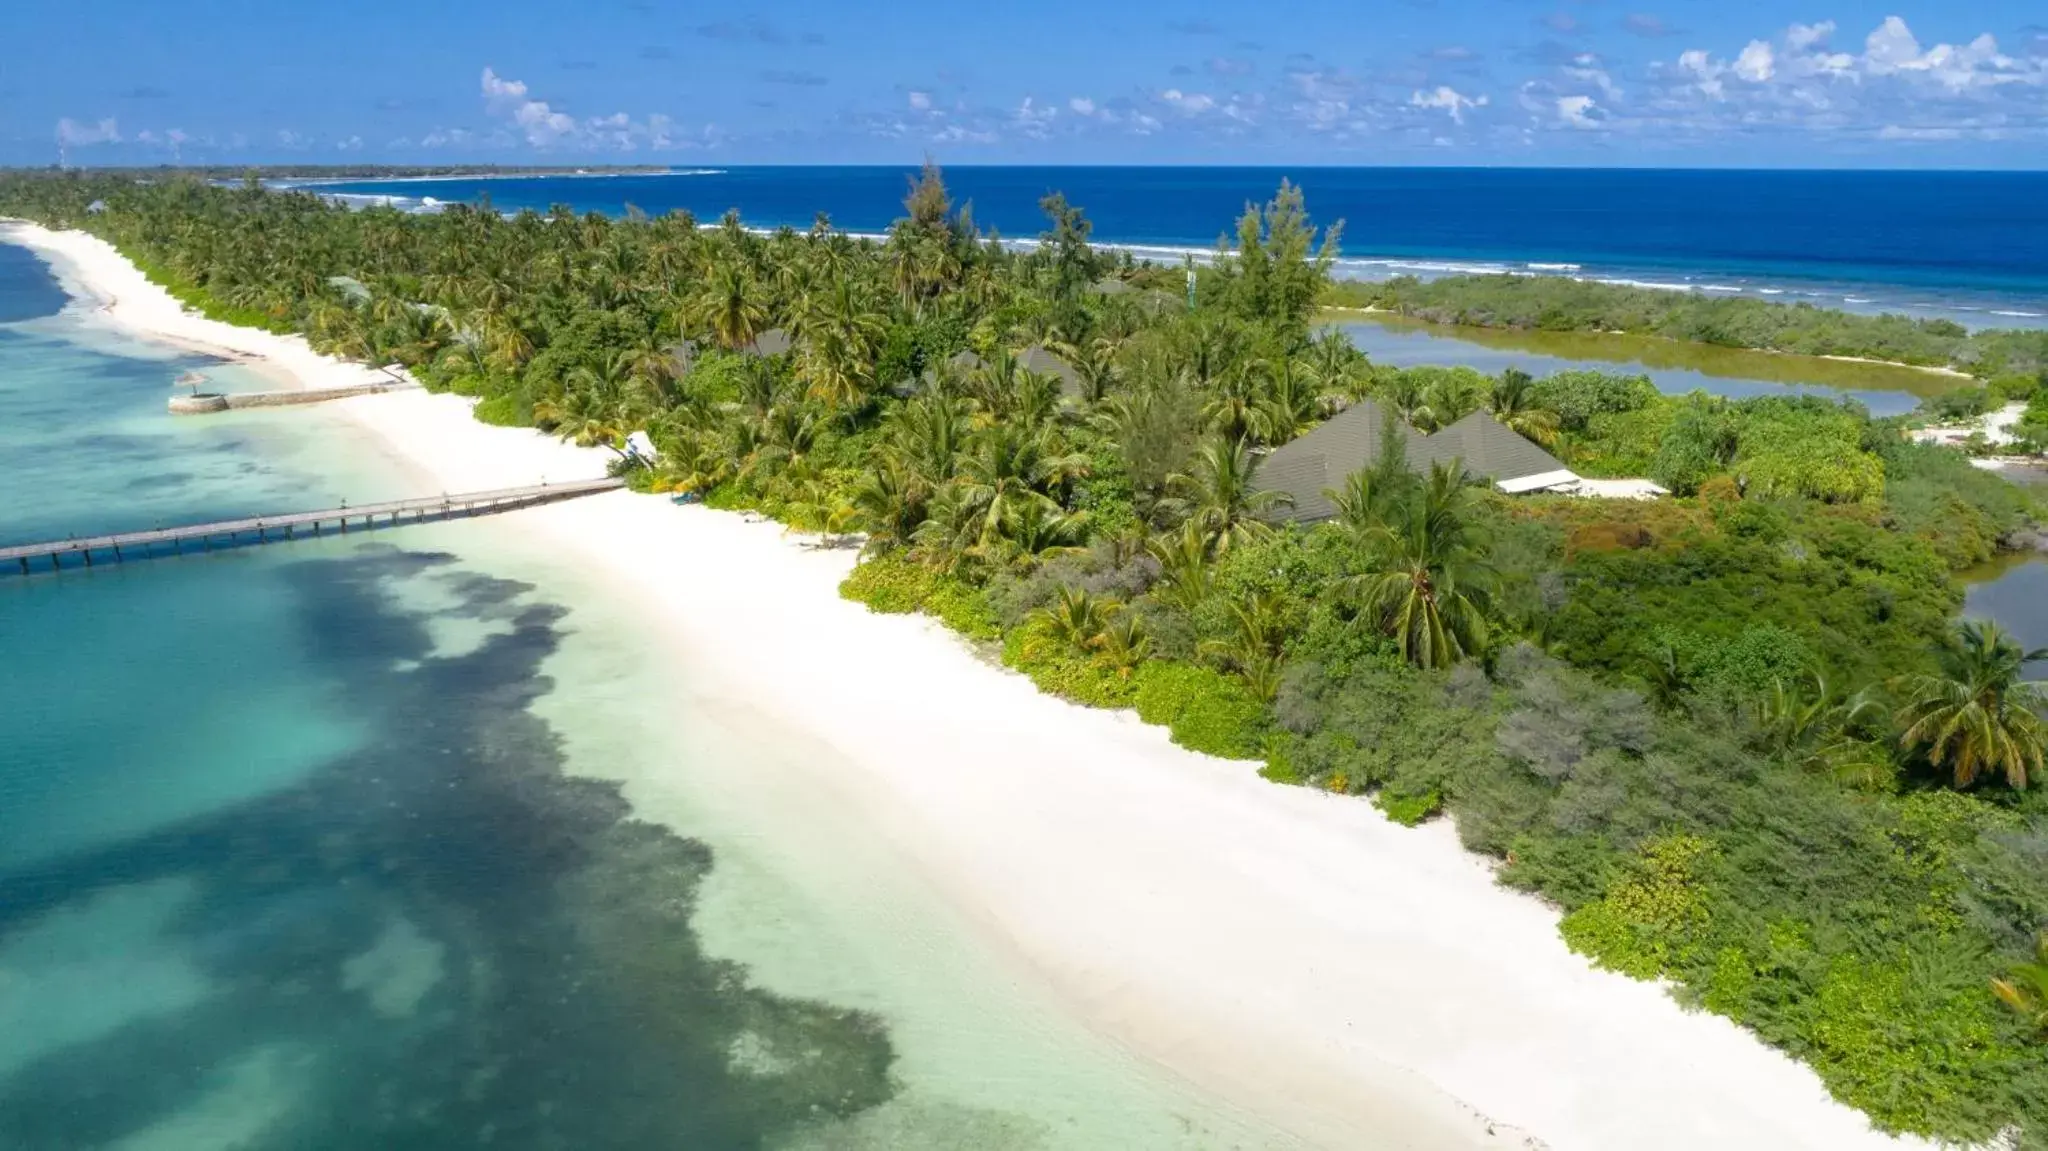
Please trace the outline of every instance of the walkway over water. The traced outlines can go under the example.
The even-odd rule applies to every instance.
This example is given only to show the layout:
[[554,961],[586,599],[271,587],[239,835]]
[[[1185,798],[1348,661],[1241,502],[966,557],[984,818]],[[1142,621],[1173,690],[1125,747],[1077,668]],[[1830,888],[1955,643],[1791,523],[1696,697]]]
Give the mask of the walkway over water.
[[623,488],[624,479],[608,478],[402,500],[375,504],[223,521],[0,548],[0,573],[15,570],[25,575],[47,564],[49,570],[60,570],[69,559],[91,568],[95,563],[158,556],[168,547],[173,554],[182,554],[188,546],[206,550],[276,542],[331,532],[340,533],[498,513]]

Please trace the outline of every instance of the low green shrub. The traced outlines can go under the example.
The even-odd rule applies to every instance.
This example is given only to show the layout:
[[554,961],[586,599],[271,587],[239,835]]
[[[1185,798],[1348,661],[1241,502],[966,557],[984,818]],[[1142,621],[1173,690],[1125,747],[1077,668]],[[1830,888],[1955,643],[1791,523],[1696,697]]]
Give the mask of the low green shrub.
[[150,281],[157,284],[186,307],[210,319],[285,335],[298,334],[298,328],[291,313],[228,305],[217,299],[204,288],[183,279],[158,265],[129,253],[130,258]]
[[860,562],[839,586],[842,598],[865,604],[873,611],[891,614],[911,613],[922,610],[936,573],[899,555],[885,554],[870,557]]
[[1136,685],[1133,701],[1142,720],[1168,728],[1174,742],[1189,749],[1226,758],[1257,759],[1267,711],[1238,681],[1206,667],[1168,661],[1153,661],[1142,666],[1134,677]]
[[508,394],[489,397],[479,402],[473,409],[474,418],[483,424],[506,427],[529,427],[532,423],[530,411],[526,409],[517,396]]
[[1131,707],[1136,691],[1135,675],[1123,675],[1096,659],[1071,652],[1046,653],[1032,651],[1026,628],[1011,630],[1005,640],[1002,659],[1005,665],[1026,674],[1040,690],[1086,706],[1108,708]]
[[1559,928],[1569,947],[1593,960],[1597,965],[1644,980],[1664,976],[1695,943],[1709,915],[1694,876],[1703,858],[1711,851],[1711,843],[1697,836],[1673,835],[1646,842],[1627,873],[1612,886],[1605,897],[1566,915]]
[[[957,579],[932,570],[897,553],[873,556],[858,564],[840,586],[841,597],[862,603],[878,613],[899,614],[923,611],[972,639],[989,640],[1000,638],[1001,628],[982,591]],[[707,506],[719,506],[707,499]]]
[[986,641],[1000,639],[1002,634],[1000,623],[981,589],[952,577],[942,575],[935,578],[924,602],[924,610],[938,618],[950,628],[973,639]]
[[1439,812],[1444,804],[1441,791],[1433,788],[1414,794],[1404,793],[1392,788],[1385,788],[1373,796],[1373,803],[1393,822],[1409,827],[1418,826]]

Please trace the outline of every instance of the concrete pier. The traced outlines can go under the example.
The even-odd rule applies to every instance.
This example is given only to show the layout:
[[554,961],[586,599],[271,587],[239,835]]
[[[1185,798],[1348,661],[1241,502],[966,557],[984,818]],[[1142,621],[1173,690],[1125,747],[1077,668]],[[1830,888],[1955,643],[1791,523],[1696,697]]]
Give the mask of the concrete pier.
[[204,414],[233,409],[285,406],[316,403],[358,396],[381,394],[415,385],[396,383],[370,383],[340,387],[222,394],[205,392],[172,396],[168,402],[169,413],[183,415]]
[[291,539],[385,528],[398,525],[492,514],[624,488],[624,479],[608,478],[405,500],[56,541],[0,548],[0,572],[31,573],[36,570],[62,570],[68,561],[82,567],[169,554],[279,542]]

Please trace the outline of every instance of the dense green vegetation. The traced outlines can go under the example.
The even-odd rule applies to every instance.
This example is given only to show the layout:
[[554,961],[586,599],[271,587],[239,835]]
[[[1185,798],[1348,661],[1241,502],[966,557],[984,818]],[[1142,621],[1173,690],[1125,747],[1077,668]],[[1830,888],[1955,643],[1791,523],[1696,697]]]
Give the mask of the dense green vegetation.
[[1867,316],[1814,306],[1593,282],[1557,276],[1466,275],[1423,281],[1407,276],[1380,283],[1349,282],[1331,285],[1325,299],[1340,306],[1370,307],[1426,321],[1479,327],[1568,332],[1619,332],[1730,347],[1763,349],[1814,356],[1852,356],[1905,364],[1951,367],[1985,379],[2014,376],[2030,380],[2048,368],[2048,330],[1990,330],[1974,332],[1947,320],[1917,320],[1895,315]]
[[[97,231],[201,307],[305,332],[323,349],[409,367],[431,386],[478,397],[478,417],[598,444],[645,427],[663,455],[641,482],[833,534],[863,533],[868,556],[841,590],[880,611],[930,611],[1050,691],[1093,706],[1132,707],[1194,750],[1257,761],[1268,779],[1365,797],[1405,824],[1449,812],[1467,845],[1500,860],[1502,881],[1555,902],[1570,945],[1615,971],[1672,979],[1685,1001],[1734,1018],[1817,1068],[1833,1091],[1887,1128],[1975,1141],[2011,1127],[2026,1147],[2048,1146],[2048,1073],[2037,948],[2048,923],[2048,804],[2042,799],[2040,695],[2017,679],[2028,654],[1995,630],[1957,629],[1955,571],[2016,543],[2035,513],[2021,491],[1854,408],[1810,399],[1662,397],[1643,379],[1597,373],[1488,377],[1464,368],[1383,371],[1311,323],[1333,249],[1290,187],[1239,221],[1236,250],[1198,273],[1192,308],[1177,269],[1149,269],[1093,251],[1081,212],[1051,196],[1043,244],[1023,253],[989,242],[927,171],[885,241],[689,220],[341,210],[306,194],[108,179],[0,176],[0,212]],[[1650,503],[1504,496],[1448,468],[1417,475],[1393,452],[1336,491],[1337,518],[1311,527],[1283,524],[1255,481],[1261,455],[1365,395],[1428,431],[1482,407],[1585,472],[1655,476],[1676,494]],[[1034,345],[1064,360],[1070,382],[1025,368]]]

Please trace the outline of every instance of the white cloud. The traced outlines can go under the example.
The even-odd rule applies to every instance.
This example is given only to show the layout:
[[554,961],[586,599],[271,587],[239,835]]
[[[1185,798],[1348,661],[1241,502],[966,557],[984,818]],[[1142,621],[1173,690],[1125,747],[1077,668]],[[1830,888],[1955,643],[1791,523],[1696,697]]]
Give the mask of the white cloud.
[[1555,107],[1558,118],[1562,123],[1575,128],[1596,129],[1604,126],[1600,119],[1595,118],[1595,114],[1601,111],[1592,97],[1583,95],[1574,95],[1556,98]]
[[1419,90],[1413,92],[1408,102],[1411,107],[1430,109],[1440,109],[1447,112],[1455,123],[1463,124],[1465,110],[1486,106],[1488,98],[1482,94],[1475,98],[1465,96],[1448,86],[1440,86],[1427,93]]
[[1097,109],[1094,101],[1086,97],[1077,96],[1070,99],[1068,103],[1070,110],[1083,117],[1094,115]]
[[1994,37],[1986,33],[1964,45],[1938,44],[1924,49],[1903,19],[1889,15],[1866,38],[1861,55],[1828,50],[1836,26],[1831,22],[1790,25],[1783,34],[1781,50],[1765,39],[1752,39],[1732,61],[1722,63],[1697,47],[1682,53],[1668,71],[1710,99],[1723,100],[1729,94],[1723,78],[1732,76],[1754,85],[1784,88],[1782,95],[1813,108],[1828,104],[1827,91],[1812,85],[1837,80],[1860,84],[1890,79],[1909,84],[1929,84],[1948,94],[1980,92],[2010,84],[2048,85],[2048,62],[2016,60],[2001,51]]
[[1836,28],[1834,21],[1824,21],[1811,25],[1795,23],[1789,27],[1786,34],[1786,43],[1796,52],[1804,52],[1815,47],[1825,47]]
[[1185,93],[1178,89],[1170,88],[1160,93],[1161,101],[1187,114],[1194,115],[1208,111],[1216,105],[1213,97],[1202,93]]
[[1754,83],[1762,83],[1771,79],[1774,72],[1774,55],[1770,44],[1763,40],[1752,40],[1740,53],[1732,66],[1733,73],[1741,79]]
[[[690,147],[715,142],[715,132],[707,126],[703,141],[680,139],[670,118],[658,113],[641,122],[624,111],[581,119],[554,109],[548,102],[532,98],[529,87],[523,81],[501,77],[488,65],[482,71],[481,90],[488,113],[508,119],[531,147],[545,149],[560,146],[591,150],[635,151],[643,145],[652,148]],[[428,147],[464,142],[469,136],[456,130],[432,132],[420,142]]]
[[1693,49],[1681,53],[1676,64],[1678,71],[1688,76],[1693,87],[1714,101],[1725,98],[1725,88],[1720,79],[1726,69],[1712,60],[1705,50]]
[[1600,65],[1600,58],[1590,53],[1581,53],[1561,69],[1565,75],[1582,82],[1591,84],[1601,92],[1604,98],[1613,101],[1621,99],[1623,94],[1607,72]]
[[[1995,85],[2028,79],[2018,62],[2002,53],[1993,35],[1984,32],[1966,45],[1937,44],[1923,51],[1903,19],[1890,15],[1866,39],[1865,61],[1867,70],[1874,75],[1897,73],[1922,73],[1950,91],[1958,92],[1975,87]],[[2043,75],[2038,65],[2032,69],[2032,82],[2040,83]]]
[[528,92],[527,86],[521,81],[503,79],[497,76],[493,68],[485,66],[482,76],[482,92],[487,101],[502,104],[516,103],[525,99]]
[[578,125],[573,117],[553,110],[547,102],[528,98],[529,89],[524,82],[500,77],[487,65],[482,71],[481,88],[488,108],[495,114],[508,115],[524,134],[528,143],[536,147],[545,148],[576,134]]
[[1961,44],[1923,45],[1901,17],[1884,17],[1853,52],[1834,49],[1834,23],[1791,24],[1775,37],[1751,39],[1731,58],[1716,57],[1695,47],[1648,69],[1652,96],[1634,108],[1608,104],[1610,126],[1642,125],[1694,133],[1728,130],[1801,132],[1816,135],[1843,133],[1884,140],[1975,139],[2048,139],[2048,56],[2010,55],[1987,33]]
[[1913,127],[1887,124],[1878,132],[1879,138],[1886,140],[1940,141],[1960,139],[1964,134],[1961,129],[1953,127]]
[[922,90],[912,90],[906,93],[909,108],[920,111],[926,111],[932,109],[932,98],[930,93]]
[[56,127],[56,134],[60,143],[69,146],[86,146],[121,142],[121,136],[116,119],[112,117],[104,118],[95,122],[81,123],[67,117],[59,120]]
[[1020,129],[1027,137],[1041,139],[1045,137],[1051,124],[1058,116],[1058,108],[1050,105],[1043,106],[1037,105],[1032,97],[1026,96],[1016,111],[1014,118]]

